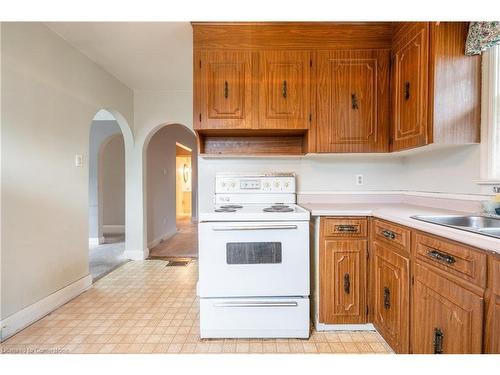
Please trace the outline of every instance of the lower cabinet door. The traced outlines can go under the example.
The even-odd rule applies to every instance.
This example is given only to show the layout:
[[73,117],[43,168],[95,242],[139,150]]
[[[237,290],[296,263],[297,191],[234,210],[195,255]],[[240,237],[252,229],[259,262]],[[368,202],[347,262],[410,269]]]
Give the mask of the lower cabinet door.
[[373,266],[373,282],[374,324],[378,331],[384,338],[396,353],[409,353],[409,347],[409,258],[403,256],[389,246],[374,241],[373,246],[374,261]]
[[475,294],[461,286],[439,275],[428,268],[417,263],[415,267],[413,295],[412,338],[412,353],[425,354],[472,354],[481,353],[482,345],[483,309],[483,298]]
[[321,323],[332,324],[366,323],[366,304],[365,300],[366,282],[366,262],[367,240],[353,240],[333,239],[323,241],[320,257],[320,314],[319,318]]

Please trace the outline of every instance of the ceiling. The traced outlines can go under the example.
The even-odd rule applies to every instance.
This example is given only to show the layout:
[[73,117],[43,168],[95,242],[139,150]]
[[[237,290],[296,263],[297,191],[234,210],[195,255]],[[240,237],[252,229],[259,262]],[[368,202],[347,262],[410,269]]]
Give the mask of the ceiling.
[[188,22],[52,22],[45,24],[60,36],[130,88],[140,90],[192,90],[192,28]]

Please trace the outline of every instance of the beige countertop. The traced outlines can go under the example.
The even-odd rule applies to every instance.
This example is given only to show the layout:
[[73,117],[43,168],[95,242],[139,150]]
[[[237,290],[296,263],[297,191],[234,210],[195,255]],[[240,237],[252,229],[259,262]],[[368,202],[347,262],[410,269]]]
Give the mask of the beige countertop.
[[376,203],[372,204],[368,203],[327,203],[323,204],[319,203],[301,203],[300,205],[311,212],[311,216],[371,216],[400,224],[412,228],[460,242],[472,246],[485,250],[500,253],[500,239],[495,238],[438,225],[424,222],[410,218],[414,215],[430,215],[463,214],[465,212],[447,210],[401,203]]

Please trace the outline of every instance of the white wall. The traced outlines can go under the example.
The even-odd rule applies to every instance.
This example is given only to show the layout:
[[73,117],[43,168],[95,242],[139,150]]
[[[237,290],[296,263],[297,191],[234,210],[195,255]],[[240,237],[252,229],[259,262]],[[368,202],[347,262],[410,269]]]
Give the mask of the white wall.
[[[1,276],[2,282],[1,319],[7,317],[88,275],[88,157],[90,124],[97,111],[102,108],[111,108],[122,114],[118,121],[133,124],[133,95],[129,89],[76,50],[41,23],[2,23],[1,41],[2,109],[1,169],[2,177],[2,211]],[[84,167],[76,168],[74,162],[76,153],[84,155]],[[126,143],[131,141],[131,132],[126,137]]]
[[[197,155],[197,146],[196,139],[191,130],[181,125],[174,124],[165,126],[152,136],[147,149],[147,168],[146,172],[147,178],[146,192],[147,204],[147,239],[149,247],[154,246],[163,238],[170,236],[176,232],[176,141],[192,149],[193,154]],[[197,217],[196,201],[197,191],[197,158],[194,156],[192,167],[193,192],[192,196],[193,218]]]
[[102,183],[102,202],[104,234],[106,234],[106,226],[116,226],[124,228],[125,222],[125,158],[124,141],[123,136],[120,134],[111,137],[103,146],[101,153],[101,171],[100,176]]
[[[398,190],[404,185],[405,175],[402,159],[391,155],[332,155],[330,156],[309,156],[305,158],[263,158],[241,159],[199,159],[199,199],[200,211],[210,209],[213,203],[215,175],[218,172],[293,172],[297,174],[298,192],[310,192],[340,190]],[[362,187],[355,184],[355,177],[358,173],[364,175],[365,183]]]
[[457,193],[480,194],[482,193],[491,194],[491,187],[484,188],[474,182],[480,179],[480,145],[469,145],[465,146],[458,146],[442,149],[433,150],[403,158],[403,163],[406,173],[406,189],[419,191]]
[[[97,114],[92,123],[90,132],[89,157],[89,238],[93,239],[96,244],[102,236],[102,225],[99,221],[100,215],[102,220],[102,212],[99,214],[99,208],[98,171],[98,157],[100,149],[104,141],[113,135],[122,134],[119,126],[115,120],[96,120]],[[101,110],[98,114],[100,119],[108,117],[102,113],[109,113]]]

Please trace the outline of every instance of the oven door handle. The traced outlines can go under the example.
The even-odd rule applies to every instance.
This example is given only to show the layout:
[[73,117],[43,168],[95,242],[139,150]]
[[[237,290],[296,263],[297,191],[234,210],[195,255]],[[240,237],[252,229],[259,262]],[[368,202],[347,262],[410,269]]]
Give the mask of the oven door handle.
[[241,231],[264,230],[287,230],[296,229],[299,227],[296,225],[263,225],[259,226],[237,226],[217,227],[213,227],[212,230],[215,231]]
[[289,301],[291,302],[235,302],[215,303],[214,306],[217,307],[258,307],[256,308],[263,307],[295,307],[299,306],[297,302]]

